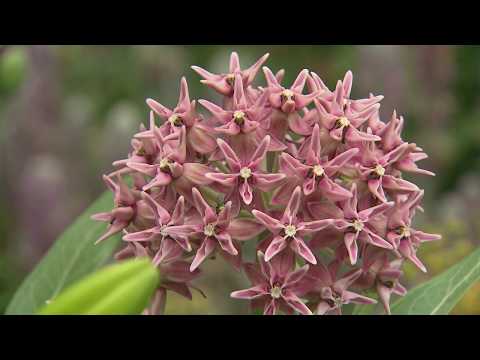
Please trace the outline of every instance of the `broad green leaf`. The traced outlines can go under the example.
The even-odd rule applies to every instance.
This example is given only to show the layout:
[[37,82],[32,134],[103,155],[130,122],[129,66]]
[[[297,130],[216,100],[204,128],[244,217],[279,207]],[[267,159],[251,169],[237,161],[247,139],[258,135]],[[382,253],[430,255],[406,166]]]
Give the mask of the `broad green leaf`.
[[429,281],[418,286],[408,292],[406,296],[398,300],[392,307],[392,314],[439,315],[447,315],[457,303],[461,300],[463,296],[472,285],[480,279],[480,248],[479,248],[460,262]]
[[373,304],[371,305],[362,304],[359,304],[355,305],[351,314],[352,315],[370,315],[374,314],[374,311],[376,307],[377,306]]
[[57,239],[45,256],[31,273],[27,277],[16,292],[6,310],[6,314],[33,314],[49,300],[58,295],[64,288],[105,264],[111,257],[113,252],[119,243],[120,236],[110,238],[97,245],[93,244],[106,229],[106,223],[93,221],[89,218],[94,213],[106,211],[112,208],[113,197],[111,192],[105,192]]
[[45,315],[109,315],[122,314],[129,315],[140,314],[148,305],[149,301],[158,285],[160,277],[158,271],[151,263],[150,259],[133,259],[101,269],[72,285],[41,309],[38,314]]

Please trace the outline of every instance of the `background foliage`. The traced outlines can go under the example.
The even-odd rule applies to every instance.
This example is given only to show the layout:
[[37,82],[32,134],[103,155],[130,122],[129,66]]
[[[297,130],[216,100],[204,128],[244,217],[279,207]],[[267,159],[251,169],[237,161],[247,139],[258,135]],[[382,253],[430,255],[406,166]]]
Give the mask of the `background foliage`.
[[[410,287],[439,273],[473,251],[479,245],[480,221],[480,105],[480,46],[269,46],[0,46],[0,164],[0,275],[0,312],[4,310],[20,282],[46,252],[56,237],[104,190],[100,174],[109,171],[111,162],[127,155],[130,137],[148,116],[144,99],[151,96],[166,105],[176,104],[180,76],[186,75],[193,98],[215,99],[216,94],[200,85],[198,77],[188,66],[196,64],[215,72],[225,72],[230,51],[238,50],[242,64],[249,65],[266,51],[272,53],[267,65],[273,69],[286,68],[286,84],[292,81],[303,67],[316,71],[330,88],[350,68],[354,74],[353,96],[364,97],[370,92],[385,95],[382,110],[383,118],[387,120],[394,108],[406,118],[406,139],[421,145],[431,158],[423,162],[423,167],[437,172],[437,178],[415,178],[426,189],[425,214],[418,216],[417,227],[443,235],[443,240],[423,246],[421,255],[430,271],[423,275],[407,264],[405,284]],[[248,305],[228,298],[227,294],[232,290],[244,287],[246,281],[241,274],[226,271],[220,259],[205,266],[205,275],[199,284],[209,296],[205,299],[195,293],[193,302],[171,295],[167,304],[167,313],[246,313]],[[452,313],[480,314],[480,283],[471,289]]]

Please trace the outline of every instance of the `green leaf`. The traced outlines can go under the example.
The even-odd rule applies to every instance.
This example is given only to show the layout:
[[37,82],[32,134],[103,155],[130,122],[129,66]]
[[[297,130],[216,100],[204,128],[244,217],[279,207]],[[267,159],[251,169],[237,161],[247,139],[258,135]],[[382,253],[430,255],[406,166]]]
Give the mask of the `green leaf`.
[[352,312],[351,315],[372,315],[374,312],[376,306],[372,304],[371,305],[363,304],[356,304],[354,307]]
[[400,299],[392,305],[392,314],[407,314],[418,315],[422,314],[433,315],[447,315],[457,303],[461,300],[463,296],[474,283],[480,279],[480,248],[479,248],[454,266],[429,281],[418,286],[408,292],[406,296]]
[[139,314],[147,307],[152,296],[159,283],[160,278],[158,270],[154,267],[149,259],[133,259],[109,266],[90,275],[69,287],[39,311],[40,315],[110,315],[121,314],[130,315]]
[[113,252],[119,244],[120,236],[110,238],[97,245],[93,244],[106,229],[106,223],[93,221],[89,218],[94,213],[107,211],[112,208],[113,196],[111,192],[105,192],[57,239],[46,255],[24,281],[15,294],[6,310],[6,314],[33,314],[49,300],[58,295],[64,288],[105,264],[111,257]]

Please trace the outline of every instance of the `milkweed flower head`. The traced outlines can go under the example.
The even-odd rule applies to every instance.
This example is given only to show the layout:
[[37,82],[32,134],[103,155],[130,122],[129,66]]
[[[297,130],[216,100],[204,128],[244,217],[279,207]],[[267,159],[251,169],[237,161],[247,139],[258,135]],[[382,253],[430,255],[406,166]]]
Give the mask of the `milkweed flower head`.
[[[226,73],[214,74],[198,66],[192,67],[203,83],[223,97],[219,103],[203,99],[191,100],[186,79],[181,78],[178,104],[167,106],[154,99],[146,99],[149,110],[148,127],[142,124],[131,140],[131,150],[127,157],[113,163],[114,170],[102,178],[115,197],[111,211],[93,215],[94,220],[108,222],[107,230],[97,241],[103,241],[116,234],[121,234],[124,246],[116,255],[117,260],[133,257],[149,257],[162,275],[160,284],[145,314],[163,314],[168,293],[172,291],[191,299],[193,289],[203,292],[194,285],[203,268],[219,254],[234,270],[244,272],[252,284],[249,288],[232,291],[230,297],[250,302],[252,309],[259,309],[265,314],[341,314],[344,304],[375,304],[378,300],[389,314],[392,295],[403,296],[408,290],[400,283],[404,262],[410,262],[423,271],[428,271],[416,252],[423,243],[440,239],[440,235],[426,233],[413,226],[414,217],[425,192],[415,184],[402,178],[405,173],[433,176],[432,172],[419,168],[417,162],[428,157],[421,148],[401,138],[405,120],[395,112],[387,122],[381,120],[379,110],[383,96],[371,94],[365,99],[352,99],[353,74],[349,70],[331,91],[317,74],[304,68],[291,84],[283,85],[284,69],[274,72],[264,65],[269,55],[265,55],[245,69],[241,66],[239,56],[233,52]],[[250,259],[243,250],[245,242],[254,242],[257,254]],[[261,69],[265,78],[263,86],[252,85]],[[198,110],[198,103],[205,111],[203,116]]]

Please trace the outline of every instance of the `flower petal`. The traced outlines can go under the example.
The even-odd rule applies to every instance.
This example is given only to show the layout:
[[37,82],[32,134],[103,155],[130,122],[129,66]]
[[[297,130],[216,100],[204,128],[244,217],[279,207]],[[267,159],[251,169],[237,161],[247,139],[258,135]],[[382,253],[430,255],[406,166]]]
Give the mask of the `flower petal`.
[[317,264],[317,260],[312,252],[302,239],[298,237],[294,237],[293,241],[290,244],[290,246],[294,252],[295,252],[303,258],[310,263],[314,265]]
[[286,291],[286,294],[282,296],[285,302],[293,309],[303,315],[312,315],[312,313],[310,309],[292,292],[290,291]]
[[216,246],[216,242],[213,238],[209,237],[206,237],[197,251],[195,256],[190,266],[190,271],[192,272],[199,267],[202,262],[214,251]]
[[265,288],[265,285],[258,285],[244,290],[240,290],[232,292],[230,295],[232,298],[249,300],[264,296],[268,294]]
[[270,261],[273,257],[279,253],[287,247],[287,241],[281,236],[276,236],[272,241],[268,247],[265,252],[265,260],[266,262]]
[[230,222],[229,228],[228,226],[227,231],[234,239],[241,240],[248,240],[253,238],[257,236],[264,231],[264,227],[258,222],[254,219],[246,218],[236,218]]

